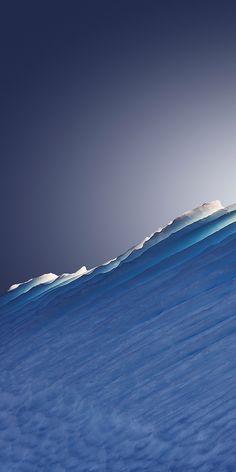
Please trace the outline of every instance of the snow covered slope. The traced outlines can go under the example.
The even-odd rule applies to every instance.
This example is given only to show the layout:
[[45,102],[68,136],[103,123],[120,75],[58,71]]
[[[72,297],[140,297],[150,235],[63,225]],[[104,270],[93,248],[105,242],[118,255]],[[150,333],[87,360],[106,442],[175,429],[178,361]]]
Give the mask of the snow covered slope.
[[99,267],[89,270],[84,267],[74,274],[49,274],[12,287],[0,300],[0,468],[4,472],[70,471],[81,472],[97,471],[102,472],[124,471],[143,472],[236,471],[236,205],[225,208],[217,201],[206,204],[178,218],[121,256]]

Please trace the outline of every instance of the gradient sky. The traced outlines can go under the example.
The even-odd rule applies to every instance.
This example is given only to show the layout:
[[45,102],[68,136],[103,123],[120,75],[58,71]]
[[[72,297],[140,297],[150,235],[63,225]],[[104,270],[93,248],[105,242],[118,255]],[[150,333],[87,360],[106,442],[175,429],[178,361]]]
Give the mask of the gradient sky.
[[179,214],[208,200],[219,199],[226,205],[236,201],[235,179],[236,161],[236,3],[228,1],[108,0],[23,2],[16,1],[2,2],[0,9],[0,201],[1,208],[0,257],[0,290],[4,291],[12,284],[46,272],[73,272],[82,265],[92,267],[118,255]]

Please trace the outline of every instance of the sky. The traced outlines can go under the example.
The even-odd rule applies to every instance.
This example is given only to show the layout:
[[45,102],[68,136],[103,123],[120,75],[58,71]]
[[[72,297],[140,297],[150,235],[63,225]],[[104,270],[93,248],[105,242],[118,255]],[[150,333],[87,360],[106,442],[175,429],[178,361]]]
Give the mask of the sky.
[[2,1],[0,8],[0,280],[0,293],[5,292],[10,285],[47,272],[73,272],[83,265],[94,267],[120,254],[178,215],[206,201],[220,199],[225,206],[236,201],[235,179],[236,161],[236,6],[234,1],[115,0],[55,1],[50,2]]

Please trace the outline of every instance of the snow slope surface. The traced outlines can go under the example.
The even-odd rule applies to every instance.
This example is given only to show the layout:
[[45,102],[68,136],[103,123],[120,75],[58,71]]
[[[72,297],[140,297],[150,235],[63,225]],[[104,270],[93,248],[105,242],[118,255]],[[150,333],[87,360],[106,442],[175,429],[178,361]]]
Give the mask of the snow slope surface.
[[121,256],[108,263],[90,270],[85,267],[73,274],[47,274],[14,287],[0,300],[0,470],[27,472],[49,471],[100,472],[126,471],[135,472],[236,471],[236,205],[225,208],[217,201],[206,204],[178,218]]

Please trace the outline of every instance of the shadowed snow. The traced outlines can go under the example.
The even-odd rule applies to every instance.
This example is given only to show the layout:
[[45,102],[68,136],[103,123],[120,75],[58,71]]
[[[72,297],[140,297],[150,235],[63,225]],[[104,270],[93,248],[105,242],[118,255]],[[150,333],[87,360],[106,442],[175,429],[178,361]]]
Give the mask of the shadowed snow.
[[236,257],[236,204],[224,209],[218,201],[203,206],[178,218],[153,237],[152,244],[127,252],[125,256],[109,262],[110,270],[104,265],[89,271],[84,267],[76,273],[44,278],[30,290],[13,297],[21,286],[0,298],[0,465],[3,472],[91,472],[234,472],[236,461],[236,281],[235,277]]

